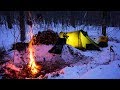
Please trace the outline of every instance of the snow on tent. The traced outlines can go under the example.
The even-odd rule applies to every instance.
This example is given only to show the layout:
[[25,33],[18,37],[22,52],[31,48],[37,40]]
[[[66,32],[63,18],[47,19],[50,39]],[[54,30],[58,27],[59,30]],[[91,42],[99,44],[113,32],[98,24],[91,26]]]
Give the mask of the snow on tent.
[[80,30],[78,31],[71,32],[63,33],[65,32],[60,32],[59,37],[62,38],[66,38],[66,44],[70,45],[76,48],[83,50],[100,50],[98,44],[97,46],[97,42],[96,44],[88,35],[87,32],[83,31],[84,30]]

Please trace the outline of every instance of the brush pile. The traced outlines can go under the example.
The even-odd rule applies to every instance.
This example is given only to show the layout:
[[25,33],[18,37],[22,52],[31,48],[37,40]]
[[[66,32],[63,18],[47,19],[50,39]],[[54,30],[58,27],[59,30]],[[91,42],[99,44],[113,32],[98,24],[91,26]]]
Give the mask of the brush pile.
[[57,41],[57,40],[59,37],[58,33],[55,32],[51,30],[46,30],[48,31],[44,31],[40,32],[39,30],[38,34],[37,34],[33,37],[34,41],[34,45],[45,44],[46,45],[50,45],[50,44],[54,45]]

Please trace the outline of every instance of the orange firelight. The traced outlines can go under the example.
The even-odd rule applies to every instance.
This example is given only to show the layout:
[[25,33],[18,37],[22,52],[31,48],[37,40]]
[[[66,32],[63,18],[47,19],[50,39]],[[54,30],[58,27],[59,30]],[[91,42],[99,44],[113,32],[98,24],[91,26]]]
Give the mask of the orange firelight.
[[41,66],[38,66],[35,62],[34,54],[35,50],[33,47],[33,42],[34,42],[32,38],[33,36],[32,27],[30,27],[30,34],[29,32],[30,36],[30,39],[32,39],[29,44],[28,51],[29,49],[29,56],[30,60],[28,66],[31,70],[31,73],[34,75],[38,73],[39,71],[40,69],[41,71]]

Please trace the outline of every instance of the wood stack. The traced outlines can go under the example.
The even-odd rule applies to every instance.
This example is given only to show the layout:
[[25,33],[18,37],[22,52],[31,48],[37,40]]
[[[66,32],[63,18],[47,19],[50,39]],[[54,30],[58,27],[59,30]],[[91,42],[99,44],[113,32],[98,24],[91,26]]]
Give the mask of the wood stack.
[[59,38],[58,34],[51,30],[46,30],[48,31],[38,32],[38,34],[37,34],[33,37],[34,41],[34,45],[45,44],[46,45],[50,45],[50,44],[54,45],[57,41],[58,37]]

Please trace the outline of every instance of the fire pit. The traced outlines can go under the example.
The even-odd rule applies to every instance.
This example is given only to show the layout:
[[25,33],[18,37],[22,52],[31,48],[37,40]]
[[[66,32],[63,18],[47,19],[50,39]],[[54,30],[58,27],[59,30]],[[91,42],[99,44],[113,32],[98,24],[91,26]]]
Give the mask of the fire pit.
[[64,63],[66,62],[57,61],[53,62],[52,61],[40,62],[36,62],[36,66],[38,66],[33,68],[33,69],[28,65],[30,64],[24,65],[24,66],[20,68],[20,65],[19,67],[15,65],[12,61],[10,61],[2,65],[1,72],[2,74],[3,72],[2,78],[5,79],[25,79],[29,78],[30,79],[40,77],[43,79],[46,74],[49,73],[50,73],[58,71],[64,67],[68,65]]
[[[17,50],[13,50],[12,54],[12,58],[10,58],[8,62],[4,63],[0,68],[0,75],[1,75],[3,79],[27,79],[38,78],[45,79],[48,77],[45,75],[54,72],[58,72],[63,68],[70,65],[72,63],[78,62],[78,60],[82,59],[83,56],[79,53],[72,51],[71,52],[72,48],[67,48],[71,46],[65,45],[63,48],[63,50],[61,54],[49,53],[49,49],[50,51],[54,46],[55,45],[51,45],[39,44],[35,45],[34,40],[36,38],[33,38],[32,28],[30,26],[30,30],[29,34],[30,38],[30,42],[26,45],[25,49],[21,51]],[[58,75],[58,73],[53,74],[56,75]],[[22,44],[21,42],[20,45]],[[19,43],[18,46],[19,48]],[[71,57],[66,57],[69,56]],[[75,58],[77,59],[74,59]]]

